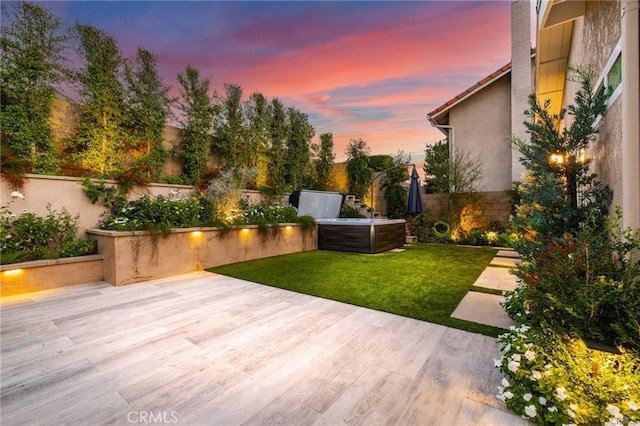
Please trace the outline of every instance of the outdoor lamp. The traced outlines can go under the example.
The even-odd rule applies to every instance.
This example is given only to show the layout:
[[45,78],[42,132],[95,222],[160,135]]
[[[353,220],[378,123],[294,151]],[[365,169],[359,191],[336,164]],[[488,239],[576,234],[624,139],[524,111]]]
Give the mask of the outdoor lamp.
[[551,154],[549,158],[549,162],[553,165],[560,165],[564,163],[564,156],[560,153],[553,153],[555,154]]

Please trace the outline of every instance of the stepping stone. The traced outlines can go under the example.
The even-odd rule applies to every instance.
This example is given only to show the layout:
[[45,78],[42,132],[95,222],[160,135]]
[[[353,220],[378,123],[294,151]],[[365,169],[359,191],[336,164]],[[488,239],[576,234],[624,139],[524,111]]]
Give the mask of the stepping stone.
[[519,259],[513,258],[507,258],[499,257],[495,256],[492,260],[489,265],[490,266],[495,266],[512,268],[516,267],[516,266],[519,261]]
[[451,317],[482,324],[489,325],[507,329],[516,323],[511,319],[500,305],[500,300],[502,296],[470,291],[464,297],[451,315]]
[[496,255],[496,257],[516,258],[519,258],[519,254],[517,251],[513,250],[499,250]]
[[473,285],[475,286],[505,291],[514,291],[516,284],[516,277],[510,273],[510,269],[499,267],[487,267],[478,278]]

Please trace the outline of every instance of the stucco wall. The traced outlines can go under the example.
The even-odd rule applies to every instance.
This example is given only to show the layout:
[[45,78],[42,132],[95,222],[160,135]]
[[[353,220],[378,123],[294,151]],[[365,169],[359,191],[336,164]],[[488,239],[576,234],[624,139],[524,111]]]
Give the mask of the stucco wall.
[[508,74],[489,86],[476,93],[451,109],[449,116],[449,124],[454,127],[454,146],[469,153],[472,158],[479,157],[482,164],[483,177],[478,188],[483,191],[499,191],[508,190],[512,187],[511,164],[511,152],[510,143],[507,139],[511,132],[510,79]]
[[[84,229],[96,228],[99,217],[106,209],[102,205],[92,204],[82,191],[81,178],[61,176],[27,175],[22,191],[24,199],[17,198],[12,200],[11,194],[13,190],[4,179],[0,181],[0,205],[8,205],[10,212],[19,215],[24,210],[43,216],[47,214],[47,204],[50,204],[52,210],[60,211],[64,208],[74,216],[78,213],[79,219],[80,237],[85,237]],[[192,191],[194,187],[183,185],[151,184],[145,188],[134,188],[129,194],[129,199],[134,200],[144,193],[152,196],[167,195],[172,192],[187,195]],[[257,191],[242,191],[252,204],[262,201],[262,195]],[[105,181],[114,185],[116,181]]]
[[90,238],[97,240],[99,252],[104,256],[104,281],[114,285],[122,285],[195,271],[217,266],[250,260],[317,249],[317,227],[306,234],[297,224],[284,224],[276,236],[266,236],[261,234],[257,226],[248,226],[242,229],[222,230],[215,228],[176,229],[170,234],[155,237],[146,232],[122,232],[90,230]]
[[[590,67],[594,73],[594,85],[600,75],[620,38],[621,32],[620,18],[621,10],[621,5],[619,1],[603,2],[595,2],[591,1],[586,3],[585,15],[575,21],[572,44],[569,59],[569,65]],[[591,162],[593,172],[597,173],[600,180],[610,186],[614,192],[611,212],[618,205],[622,205],[622,97],[618,97],[609,107],[597,126],[598,133],[587,154]],[[571,73],[569,73],[564,96],[563,107],[574,103],[575,95],[579,87],[579,83],[571,80]],[[571,125],[571,116],[567,120],[567,126]]]

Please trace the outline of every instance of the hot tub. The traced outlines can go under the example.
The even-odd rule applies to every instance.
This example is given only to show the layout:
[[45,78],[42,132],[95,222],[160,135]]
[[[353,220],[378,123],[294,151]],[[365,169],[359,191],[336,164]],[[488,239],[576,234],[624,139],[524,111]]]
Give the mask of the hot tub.
[[296,207],[299,215],[310,215],[315,218],[318,226],[318,249],[366,253],[378,253],[403,246],[406,240],[405,225],[405,219],[390,219],[338,218],[345,196],[336,192],[331,192],[307,190],[293,192],[290,197],[290,203]]
[[329,219],[317,219],[318,229],[318,249],[365,253],[377,253],[401,247],[405,244],[406,237],[405,228],[405,219],[365,219],[331,218]]

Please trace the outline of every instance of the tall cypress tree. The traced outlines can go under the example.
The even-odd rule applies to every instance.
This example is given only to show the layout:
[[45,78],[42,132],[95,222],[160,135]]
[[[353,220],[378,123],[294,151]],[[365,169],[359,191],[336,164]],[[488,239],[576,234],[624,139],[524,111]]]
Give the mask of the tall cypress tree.
[[159,178],[168,155],[163,146],[163,134],[170,108],[169,87],[164,85],[157,69],[157,60],[155,55],[146,49],[138,48],[135,63],[126,65],[125,74],[127,85],[127,119],[126,126],[132,139],[131,145],[132,151],[130,157],[133,161],[133,166],[147,168],[146,177],[151,180]]
[[318,159],[316,163],[316,168],[318,184],[318,188],[322,190],[331,190],[331,177],[335,156],[333,152],[334,145],[332,132],[320,134],[320,144],[318,152]]
[[269,165],[269,187],[273,194],[284,194],[288,188],[285,178],[285,155],[287,148],[288,131],[286,111],[282,103],[278,98],[273,98],[270,104],[271,119],[270,122],[270,147],[268,151]]
[[80,93],[82,100],[80,107],[80,118],[78,130],[75,136],[71,138],[69,148],[76,163],[100,176],[115,176],[122,172],[129,142],[124,128],[125,120],[125,112],[124,89],[120,79],[123,63],[123,58],[115,40],[104,32],[92,26],[77,23],[75,28],[79,41],[78,49],[85,61],[84,68],[75,75],[80,85]]
[[56,96],[56,85],[64,80],[68,71],[64,65],[65,60],[64,51],[67,38],[62,34],[60,21],[47,10],[39,5],[25,2],[2,4],[3,25],[1,27],[0,83],[1,113],[0,117],[2,146],[3,168],[14,167],[7,162],[8,157],[13,157],[13,161],[24,163],[27,170],[37,173],[50,174],[59,172],[59,164],[50,119],[52,107]]
[[285,177],[287,183],[294,190],[299,190],[306,186],[310,185],[309,178],[311,173],[310,154],[310,144],[315,132],[308,120],[308,116],[294,108],[292,107],[287,109],[287,121],[289,129],[285,157],[285,168],[286,172]]
[[[592,83],[592,73],[585,69],[575,69],[581,86],[575,97],[575,104],[563,109],[556,116],[548,112],[549,103],[540,104],[533,93],[529,98],[530,108],[525,112],[530,120],[524,123],[530,136],[530,142],[514,139],[514,144],[522,154],[521,161],[528,171],[524,181],[519,188],[520,203],[517,207],[517,212],[512,223],[525,232],[527,237],[526,242],[520,249],[525,255],[534,255],[539,248],[546,243],[558,239],[565,233],[575,235],[586,222],[602,223],[612,197],[610,189],[602,184],[589,169],[589,161],[585,155],[597,132],[593,125],[597,117],[603,113],[606,107],[606,91],[594,93]],[[568,128],[563,128],[560,124],[568,115],[574,118]]]
[[348,186],[349,192],[358,198],[362,199],[366,193],[372,177],[372,171],[369,167],[369,163],[368,154],[370,150],[366,142],[362,139],[351,139],[345,151],[347,157],[346,168],[348,179]]
[[183,142],[180,156],[183,160],[183,176],[192,183],[198,182],[207,170],[207,166],[211,153],[211,134],[213,126],[214,110],[209,92],[210,86],[210,78],[200,78],[200,72],[195,68],[187,66],[186,70],[177,76],[181,89],[178,107],[182,114],[179,120],[182,127]]

